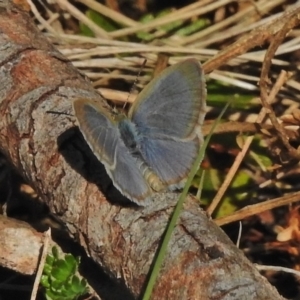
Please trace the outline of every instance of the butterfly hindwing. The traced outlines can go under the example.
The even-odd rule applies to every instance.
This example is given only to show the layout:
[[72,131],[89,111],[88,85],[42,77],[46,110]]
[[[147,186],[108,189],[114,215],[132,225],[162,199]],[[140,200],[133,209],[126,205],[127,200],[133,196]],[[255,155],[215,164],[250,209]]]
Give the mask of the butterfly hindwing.
[[74,108],[80,128],[87,142],[95,155],[104,165],[108,174],[111,178],[116,188],[118,188],[121,192],[124,195],[133,201],[138,203],[142,203],[150,197],[152,191],[149,185],[145,180],[143,173],[143,169],[139,168],[138,161],[132,156],[120,137],[120,133],[117,124],[101,106],[95,101],[83,99],[78,99],[74,101]]
[[200,145],[202,140],[197,137],[193,139],[184,141],[177,141],[170,139],[149,139],[145,138],[141,146],[141,150],[146,161],[150,164],[152,169],[166,186],[168,186],[170,190],[174,190],[174,188],[181,188],[186,179],[199,150]]

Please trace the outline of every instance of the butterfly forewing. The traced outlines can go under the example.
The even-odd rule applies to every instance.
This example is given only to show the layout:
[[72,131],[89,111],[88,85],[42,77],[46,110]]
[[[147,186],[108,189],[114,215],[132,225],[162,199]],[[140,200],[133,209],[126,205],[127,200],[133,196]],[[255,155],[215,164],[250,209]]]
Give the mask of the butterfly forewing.
[[173,138],[178,140],[187,138],[197,130],[199,130],[204,118],[206,105],[205,104],[206,91],[203,72],[198,61],[194,59],[190,59],[169,67],[165,70],[156,78],[147,85],[139,95],[129,112],[129,116],[136,125],[140,134],[150,136],[163,138],[164,137]]

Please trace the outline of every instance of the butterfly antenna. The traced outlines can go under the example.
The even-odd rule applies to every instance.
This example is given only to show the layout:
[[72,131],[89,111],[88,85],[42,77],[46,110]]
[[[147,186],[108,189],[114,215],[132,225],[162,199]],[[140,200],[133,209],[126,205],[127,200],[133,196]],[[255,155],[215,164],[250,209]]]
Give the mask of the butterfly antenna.
[[144,60],[135,79],[133,83],[127,98],[126,101],[123,106],[123,108],[124,110],[126,106],[129,101],[129,98],[132,93],[134,88],[135,88],[136,84],[141,73],[147,62],[147,59],[144,59]]

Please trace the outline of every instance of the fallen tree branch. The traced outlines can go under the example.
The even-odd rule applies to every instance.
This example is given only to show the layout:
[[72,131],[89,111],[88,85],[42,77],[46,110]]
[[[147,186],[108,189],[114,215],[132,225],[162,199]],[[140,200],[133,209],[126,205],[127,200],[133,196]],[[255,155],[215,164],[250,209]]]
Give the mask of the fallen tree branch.
[[[113,187],[102,166],[93,155],[75,127],[75,118],[64,115],[45,113],[51,110],[71,113],[72,101],[76,98],[93,98],[106,103],[93,89],[91,85],[47,40],[32,23],[28,14],[17,9],[9,10],[0,10],[0,133],[0,146],[2,151],[28,180],[51,210],[65,222],[71,236],[75,237],[93,259],[115,278],[121,279],[136,296],[141,293],[158,246],[179,195],[172,193],[159,194],[148,207],[140,208],[127,203]],[[198,203],[191,198],[186,201],[179,223],[173,233],[166,259],[153,293],[153,299],[246,299],[282,299],[277,292],[235,246],[218,226],[214,224],[199,207]]]

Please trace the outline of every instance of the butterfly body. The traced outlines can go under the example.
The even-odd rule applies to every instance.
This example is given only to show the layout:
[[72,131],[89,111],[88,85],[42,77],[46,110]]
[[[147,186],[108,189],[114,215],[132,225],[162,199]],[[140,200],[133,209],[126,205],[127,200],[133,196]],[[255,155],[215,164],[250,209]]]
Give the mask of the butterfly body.
[[157,192],[163,190],[165,187],[158,177],[152,171],[150,167],[146,163],[142,153],[143,137],[138,131],[134,123],[132,123],[129,119],[125,118],[120,121],[118,126],[119,128],[121,138],[123,142],[128,150],[129,154],[136,160],[136,163],[142,171],[143,176],[149,184],[152,189]]
[[137,146],[141,143],[141,139],[140,135],[137,130],[135,125],[128,119],[123,119],[119,124],[119,129],[121,137],[124,143],[133,155],[138,155],[138,151]]
[[126,197],[139,204],[144,205],[153,193],[167,189],[172,190],[182,187],[203,142],[201,129],[206,109],[205,97],[206,92],[203,72],[199,63],[193,58],[168,68],[146,86],[132,106],[129,111],[128,116],[118,116],[114,117],[97,102],[91,99],[76,99],[73,104],[79,127],[90,147],[99,160],[104,164],[107,172],[114,184]]

